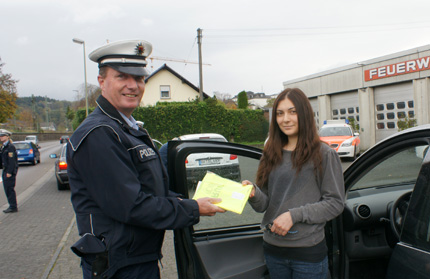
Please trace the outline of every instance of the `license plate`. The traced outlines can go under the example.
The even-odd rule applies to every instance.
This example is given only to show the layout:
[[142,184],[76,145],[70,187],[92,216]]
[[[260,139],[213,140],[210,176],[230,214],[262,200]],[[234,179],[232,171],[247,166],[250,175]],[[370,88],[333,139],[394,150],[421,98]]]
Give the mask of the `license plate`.
[[220,159],[201,159],[203,160],[199,160],[199,164],[200,166],[211,165],[216,164],[220,164]]
[[25,159],[23,158],[18,158],[18,161],[23,161]]

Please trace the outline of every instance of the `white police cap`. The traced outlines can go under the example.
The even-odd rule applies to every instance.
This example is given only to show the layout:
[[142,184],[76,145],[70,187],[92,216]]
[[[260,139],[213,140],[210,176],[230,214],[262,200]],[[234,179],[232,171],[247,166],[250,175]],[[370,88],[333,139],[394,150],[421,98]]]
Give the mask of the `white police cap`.
[[89,56],[90,60],[98,63],[100,68],[106,66],[108,66],[120,72],[137,76],[149,76],[149,71],[145,68],[147,64],[146,58],[152,53],[152,45],[148,42],[141,40],[125,40],[121,41],[113,42],[98,48],[90,53]]
[[7,130],[3,129],[0,129],[0,136],[10,136],[13,134]]

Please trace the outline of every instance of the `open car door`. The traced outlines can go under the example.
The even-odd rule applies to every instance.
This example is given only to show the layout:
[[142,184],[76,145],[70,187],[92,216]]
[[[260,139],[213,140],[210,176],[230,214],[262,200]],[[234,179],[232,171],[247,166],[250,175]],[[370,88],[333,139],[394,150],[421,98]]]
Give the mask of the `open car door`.
[[[259,225],[263,215],[255,212],[247,202],[242,215],[231,212],[219,213],[211,217],[202,216],[199,223],[191,227],[174,231],[175,251],[179,278],[230,278],[257,279],[266,277],[267,271],[264,261],[262,232]],[[168,168],[170,179],[170,189],[182,194],[187,198],[193,197],[198,181],[202,179],[206,172],[210,171],[226,178],[240,182],[245,179],[255,181],[261,150],[253,147],[230,143],[203,141],[170,141],[168,149]]]

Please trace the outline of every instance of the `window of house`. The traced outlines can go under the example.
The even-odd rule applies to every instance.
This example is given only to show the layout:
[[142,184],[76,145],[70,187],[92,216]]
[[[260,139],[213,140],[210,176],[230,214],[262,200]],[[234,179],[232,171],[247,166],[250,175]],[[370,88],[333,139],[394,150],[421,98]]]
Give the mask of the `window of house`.
[[346,114],[346,109],[345,108],[341,108],[340,111],[341,116],[342,115]]
[[405,118],[406,117],[406,113],[402,111],[403,112],[397,112],[397,115],[398,119]]
[[409,108],[413,108],[414,106],[414,102],[412,101],[408,101],[408,106]]
[[388,122],[387,125],[388,130],[389,129],[393,129],[397,127],[396,126],[394,122]]
[[333,115],[338,115],[339,114],[337,109],[335,109],[332,111]]
[[393,113],[387,113],[387,119],[395,119],[395,114]]
[[167,99],[171,98],[170,91],[170,86],[168,85],[161,85],[160,88],[161,95],[160,95],[161,97],[159,98],[163,99]]
[[354,109],[355,108],[352,107],[348,108],[348,112],[349,114],[353,114],[354,113]]

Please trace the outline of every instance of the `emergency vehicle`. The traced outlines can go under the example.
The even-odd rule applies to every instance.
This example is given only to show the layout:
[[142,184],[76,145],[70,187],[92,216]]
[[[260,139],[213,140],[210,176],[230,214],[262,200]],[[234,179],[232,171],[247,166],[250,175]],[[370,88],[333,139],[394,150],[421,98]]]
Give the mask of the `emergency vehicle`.
[[360,145],[359,133],[355,133],[350,125],[348,120],[326,120],[322,126],[319,131],[320,139],[325,142],[331,147],[335,149],[339,157],[346,158],[350,158],[354,160],[360,152],[359,143]]

